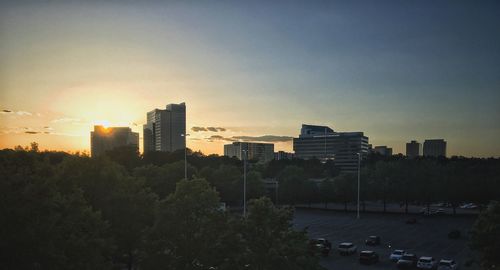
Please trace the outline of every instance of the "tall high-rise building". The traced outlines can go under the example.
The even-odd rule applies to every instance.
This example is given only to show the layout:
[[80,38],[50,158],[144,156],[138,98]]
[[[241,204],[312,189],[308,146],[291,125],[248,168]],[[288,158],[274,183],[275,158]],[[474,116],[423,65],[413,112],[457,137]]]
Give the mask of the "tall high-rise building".
[[224,155],[230,157],[236,157],[241,160],[245,157],[245,151],[247,155],[246,158],[249,160],[257,160],[260,162],[266,162],[270,161],[274,159],[274,144],[266,143],[244,142],[233,142],[232,144],[228,144],[224,145]]
[[446,143],[447,142],[442,139],[428,139],[430,140],[425,140],[423,146],[423,155],[425,156],[438,157],[443,156],[441,157],[446,157]]
[[406,143],[406,156],[409,158],[416,158],[420,156],[421,150],[420,152],[421,147],[420,143],[414,140],[410,141],[412,142]]
[[184,102],[179,104],[168,104],[164,110],[156,109],[147,113],[147,123],[143,126],[144,148],[144,152],[158,151],[171,152],[186,148],[186,106]]
[[133,131],[128,127],[105,127],[98,125],[94,126],[94,131],[91,131],[91,156],[94,157],[104,154],[106,151],[111,150],[118,147],[125,146],[130,146],[135,147],[138,151],[139,141],[139,134]]
[[350,172],[357,171],[358,159],[358,152],[364,158],[368,152],[368,137],[364,136],[363,132],[334,132],[331,128],[324,126],[307,125],[303,124],[301,129],[301,133],[298,138],[293,138],[293,148],[295,152],[295,157],[305,159],[317,158],[323,161],[330,160],[334,160],[335,164],[344,172]]

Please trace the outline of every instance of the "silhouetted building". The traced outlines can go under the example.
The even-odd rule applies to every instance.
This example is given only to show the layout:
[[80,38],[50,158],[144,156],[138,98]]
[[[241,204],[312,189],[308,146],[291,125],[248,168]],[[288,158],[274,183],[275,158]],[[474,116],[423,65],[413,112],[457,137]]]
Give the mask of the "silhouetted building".
[[412,142],[406,143],[406,156],[409,158],[416,158],[420,156],[421,150],[420,152],[421,147],[420,143],[414,140],[410,141]]
[[294,153],[287,152],[283,151],[279,151],[274,153],[274,159],[276,160],[293,159],[294,157]]
[[186,148],[186,137],[184,136],[186,133],[186,107],[184,102],[179,104],[171,104],[167,105],[165,110],[156,109],[147,113],[147,123],[143,126],[144,148],[144,152],[157,151],[171,152]]
[[372,150],[373,153],[377,153],[383,156],[392,156],[393,151],[391,150],[393,149],[386,146],[375,146]]
[[266,143],[242,142],[234,142],[231,144],[224,145],[224,155],[230,157],[236,157],[242,161],[245,156],[245,152],[247,152],[246,156],[247,160],[257,160],[260,162],[268,162],[274,158],[274,144]]
[[91,156],[94,157],[104,154],[106,151],[111,150],[118,147],[125,146],[132,146],[138,149],[139,141],[139,134],[133,131],[128,127],[105,127],[98,125],[94,126],[94,131],[91,131]]
[[298,138],[293,138],[293,148],[295,153],[295,157],[305,159],[317,158],[323,161],[330,160],[334,160],[335,164],[344,172],[350,172],[357,171],[358,161],[358,153],[360,153],[363,159],[368,153],[368,137],[364,136],[363,132],[334,132],[331,128],[324,126],[307,125],[303,124],[301,129],[301,133]]
[[432,139],[428,140],[425,140],[423,146],[423,156],[439,157],[441,156],[446,157],[446,143],[447,142],[442,139]]

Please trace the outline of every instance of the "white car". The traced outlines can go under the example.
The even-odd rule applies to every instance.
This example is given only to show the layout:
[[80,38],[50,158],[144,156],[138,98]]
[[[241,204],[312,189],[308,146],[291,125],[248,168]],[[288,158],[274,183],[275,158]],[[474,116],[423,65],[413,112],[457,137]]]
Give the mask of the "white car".
[[432,257],[426,257],[422,256],[424,257],[420,257],[417,263],[417,268],[422,269],[435,269],[437,266],[437,261]]
[[458,269],[458,264],[453,260],[447,260],[443,259],[439,262],[437,270],[454,270]]
[[402,257],[406,252],[403,250],[398,249],[396,250],[395,250],[390,254],[389,259],[392,261],[396,262],[400,259],[402,258]]
[[339,245],[337,249],[339,253],[339,254],[344,255],[348,255],[353,254],[357,252],[357,248],[353,243],[347,242],[346,242],[339,244]]

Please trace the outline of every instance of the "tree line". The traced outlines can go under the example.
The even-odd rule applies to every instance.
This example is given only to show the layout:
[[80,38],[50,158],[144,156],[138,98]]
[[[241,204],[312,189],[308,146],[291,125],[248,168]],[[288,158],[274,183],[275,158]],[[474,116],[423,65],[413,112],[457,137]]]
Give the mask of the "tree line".
[[[106,156],[91,158],[84,155],[59,152],[40,152],[34,144],[31,148],[20,148],[0,151],[0,269],[320,269],[318,258],[308,252],[308,240],[305,231],[295,231],[292,226],[293,211],[289,208],[278,208],[266,197],[250,200],[246,218],[242,218],[241,213],[231,213],[220,208],[220,194],[227,191],[213,187],[224,184],[223,173],[232,169],[218,168],[211,172],[199,170],[191,164],[189,180],[183,179],[183,164],[178,161],[169,161],[164,164],[145,164],[135,167],[121,165],[134,159],[122,157],[121,164]],[[202,172],[211,178],[210,182],[200,177]]]

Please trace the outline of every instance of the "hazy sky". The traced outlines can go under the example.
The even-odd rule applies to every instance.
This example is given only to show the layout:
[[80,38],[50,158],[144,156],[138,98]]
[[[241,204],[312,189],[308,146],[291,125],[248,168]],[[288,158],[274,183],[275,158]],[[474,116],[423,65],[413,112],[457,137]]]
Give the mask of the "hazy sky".
[[37,141],[43,149],[74,150],[89,150],[91,125],[108,121],[109,125],[127,125],[142,133],[147,111],[172,103],[187,102],[188,127],[223,127],[215,131],[191,131],[187,146],[208,153],[223,153],[224,139],[229,137],[274,135],[283,137],[266,137],[260,140],[283,141],[276,144],[277,150],[292,150],[289,137],[298,135],[302,123],[328,125],[337,131],[363,131],[373,145],[389,145],[395,153],[404,152],[404,143],[412,139],[443,138],[448,141],[448,155],[500,156],[500,1],[446,1],[157,1],[74,1],[68,4],[63,1],[0,2],[0,148]]

